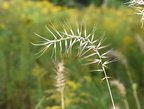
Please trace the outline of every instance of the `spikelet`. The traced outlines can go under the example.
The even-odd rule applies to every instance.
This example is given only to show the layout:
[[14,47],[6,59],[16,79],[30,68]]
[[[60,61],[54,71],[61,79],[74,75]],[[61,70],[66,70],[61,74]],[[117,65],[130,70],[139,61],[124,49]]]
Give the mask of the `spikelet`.
[[114,86],[116,86],[119,91],[119,92],[123,98],[124,97],[126,96],[126,92],[125,88],[123,84],[117,80],[113,80],[109,82],[111,83],[110,84]]
[[130,5],[130,6],[143,5],[144,5],[144,1],[142,0],[129,0],[131,1],[126,3]]
[[[122,109],[118,106],[116,106],[115,109]],[[112,106],[110,109],[114,109]]]
[[65,74],[64,73],[65,69],[63,61],[62,61],[58,63],[56,67],[56,72],[55,70],[56,74],[56,83],[57,91],[62,92],[64,89],[66,78],[65,79]]
[[123,65],[127,68],[128,66],[128,62],[126,58],[120,51],[116,50],[111,50],[111,52],[109,52],[109,56],[115,57],[119,59]]
[[125,3],[129,5],[127,6],[134,8],[136,12],[135,14],[140,15],[141,15],[141,20],[140,20],[142,24],[143,27],[144,19],[144,1],[142,0],[130,0],[132,1]]
[[136,35],[136,39],[139,46],[143,54],[144,54],[144,42],[142,38],[138,35]]

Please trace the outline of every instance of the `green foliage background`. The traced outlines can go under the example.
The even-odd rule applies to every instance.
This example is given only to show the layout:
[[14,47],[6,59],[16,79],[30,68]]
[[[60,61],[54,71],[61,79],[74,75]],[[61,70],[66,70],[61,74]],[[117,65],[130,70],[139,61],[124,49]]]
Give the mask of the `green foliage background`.
[[[68,20],[74,28],[75,22],[75,17],[82,21],[86,22],[88,31],[89,33],[92,28],[95,22],[97,25],[96,39],[102,36],[105,31],[106,38],[105,45],[111,43],[111,47],[122,52],[128,60],[130,72],[133,76],[134,80],[138,87],[138,96],[139,96],[142,108],[144,108],[144,78],[144,55],[141,51],[135,38],[135,34],[139,34],[143,40],[144,38],[144,33],[139,20],[139,16],[131,15],[134,12],[122,4],[118,6],[116,1],[109,3],[110,7],[106,8],[102,7],[97,7],[93,4],[86,7],[81,7],[69,8],[65,5],[57,6],[47,1],[36,1],[14,0],[1,0],[0,3],[0,109],[34,109],[42,99],[42,104],[41,103],[38,109],[59,109],[60,104],[59,95],[56,91],[54,86],[55,82],[54,78],[55,74],[53,70],[54,66],[53,61],[55,60],[51,60],[51,50],[48,50],[44,55],[39,58],[36,58],[35,54],[42,48],[38,48],[31,45],[30,42],[35,42],[40,39],[34,35],[34,31],[42,36],[49,38],[52,38],[52,35],[46,30],[45,25],[49,25],[49,21],[53,22],[56,27],[61,31],[61,27],[58,22],[64,22]],[[103,78],[103,74],[95,72],[96,73],[90,73],[90,71],[94,66],[82,66],[83,62],[79,62],[75,56],[75,51],[73,58],[65,58],[65,66],[69,69],[67,85],[65,91],[65,103],[67,109],[105,109],[111,106],[111,103],[108,92],[105,82],[101,82],[101,78]],[[130,105],[130,109],[136,109],[136,105],[134,99],[132,95],[132,90],[127,76],[125,67],[118,61],[109,65],[110,69],[107,70],[109,76],[110,76],[114,79],[120,80],[125,86],[127,91],[127,98]],[[119,94],[118,90],[113,87],[112,86],[112,90],[114,94],[114,98],[117,105],[124,109],[123,98]],[[42,98],[44,97],[44,101]]]

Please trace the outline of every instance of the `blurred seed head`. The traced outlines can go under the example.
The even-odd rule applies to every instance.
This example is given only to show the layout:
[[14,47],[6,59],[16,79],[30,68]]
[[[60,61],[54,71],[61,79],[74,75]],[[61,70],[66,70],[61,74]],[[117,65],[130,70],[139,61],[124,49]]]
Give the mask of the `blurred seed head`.
[[144,42],[142,38],[140,37],[142,36],[137,35],[135,36],[138,44],[143,54],[144,54]]
[[119,59],[124,66],[127,67],[128,67],[128,62],[126,58],[120,51],[116,50],[111,50],[113,51],[109,52],[109,56],[111,56]]
[[111,83],[110,84],[114,86],[116,86],[120,93],[122,97],[125,97],[126,96],[126,92],[125,88],[123,84],[117,80],[113,80],[109,82]]
[[[122,109],[118,106],[115,106],[115,109]],[[110,109],[114,109],[112,106]]]

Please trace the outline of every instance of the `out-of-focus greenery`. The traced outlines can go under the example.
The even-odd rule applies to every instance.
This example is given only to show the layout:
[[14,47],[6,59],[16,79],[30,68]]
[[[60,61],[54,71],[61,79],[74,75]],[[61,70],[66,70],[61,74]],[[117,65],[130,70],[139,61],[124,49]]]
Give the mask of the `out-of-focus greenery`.
[[[48,25],[50,20],[60,31],[61,29],[59,22],[64,22],[68,20],[72,25],[72,28],[75,24],[75,20],[86,22],[87,26],[87,31],[90,31],[95,23],[97,26],[96,39],[102,36],[105,31],[106,38],[105,44],[111,43],[111,47],[120,51],[125,55],[129,63],[129,68],[134,80],[138,87],[138,95],[140,99],[141,104],[144,104],[143,85],[144,87],[144,56],[141,51],[135,39],[135,35],[138,34],[143,38],[144,34],[138,16],[130,15],[134,12],[126,7],[117,9],[113,7],[109,8],[97,8],[92,4],[86,8],[79,9],[77,8],[72,8],[70,9],[65,6],[56,6],[51,3],[47,1],[36,1],[14,0],[1,0],[0,3],[0,109],[33,109],[39,105],[38,109],[60,109],[60,96],[56,91],[54,86],[55,82],[54,78],[55,74],[53,70],[53,60],[50,59],[51,54],[51,50],[48,50],[44,55],[37,59],[34,54],[38,52],[41,48],[37,48],[31,45],[30,42],[35,42],[40,39],[32,33],[36,32],[42,36],[49,38],[52,38],[50,33],[46,30],[45,25]],[[111,106],[111,102],[109,96],[107,88],[106,83],[101,81],[103,74],[97,72],[93,73],[90,73],[91,69],[96,66],[82,66],[83,62],[78,62],[76,56],[71,58],[65,58],[65,65],[69,70],[68,76],[67,74],[68,79],[66,83],[65,94],[65,104],[67,109],[105,109]],[[125,67],[118,61],[109,65],[108,75],[112,77],[121,81],[125,85],[127,92],[127,97],[130,105],[130,109],[136,109],[136,106],[126,71]],[[119,96],[117,91],[113,86],[112,91],[114,94],[114,98],[116,103],[119,107],[124,108],[123,99],[121,96]],[[40,100],[42,102],[39,106]]]
[[79,6],[80,5],[87,6],[91,4],[94,4],[96,6],[100,6],[104,4],[106,1],[108,6],[113,6],[111,5],[119,7],[120,6],[121,6],[122,3],[128,2],[128,0],[127,1],[125,0],[47,0],[55,4],[56,5],[67,5],[69,7]]

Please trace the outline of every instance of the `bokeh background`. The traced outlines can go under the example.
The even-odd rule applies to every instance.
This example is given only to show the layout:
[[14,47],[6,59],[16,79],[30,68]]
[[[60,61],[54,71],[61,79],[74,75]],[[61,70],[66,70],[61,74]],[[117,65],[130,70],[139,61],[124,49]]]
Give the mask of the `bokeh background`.
[[[137,92],[141,108],[144,109],[144,45],[144,32],[140,22],[141,16],[135,15],[134,10],[125,5],[126,0],[0,0],[0,109],[60,109],[60,99],[59,94],[56,90],[55,86],[55,82],[54,61],[51,57],[51,49],[39,58],[36,58],[35,53],[37,53],[41,48],[33,46],[30,42],[35,42],[42,39],[33,34],[35,32],[47,38],[52,38],[52,36],[45,27],[51,21],[55,25],[58,30],[61,30],[60,22],[63,23],[69,21],[73,28],[77,18],[79,22],[83,21],[86,22],[88,33],[93,27],[95,22],[97,29],[95,36],[97,38],[101,37],[105,33],[106,40],[103,44],[111,44],[110,48],[113,48],[116,53],[124,57],[120,60],[110,64],[107,70],[109,76],[113,78],[109,80],[118,80],[125,86],[126,97],[122,96],[119,89],[111,85],[116,105],[121,109],[126,109],[124,103],[124,99],[127,99],[130,109],[138,109],[136,103],[133,93]],[[96,66],[83,66],[81,62],[77,61],[76,55],[64,60],[65,66],[68,70],[65,92],[65,101],[66,109],[111,109],[111,103],[107,87],[105,81],[101,81],[103,74],[98,72],[89,72]],[[132,83],[129,79],[129,72],[133,80]],[[127,61],[127,65],[122,62]],[[120,57],[117,54],[115,57]]]

